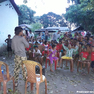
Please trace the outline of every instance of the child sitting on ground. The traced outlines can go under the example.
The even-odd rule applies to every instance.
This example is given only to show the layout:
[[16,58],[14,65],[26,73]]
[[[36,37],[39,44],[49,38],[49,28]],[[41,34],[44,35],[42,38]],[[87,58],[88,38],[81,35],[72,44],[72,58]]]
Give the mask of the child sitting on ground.
[[38,48],[37,44],[36,46],[35,44],[33,52],[33,56],[35,61],[40,62],[41,66],[43,61],[42,54]]
[[62,62],[62,60],[66,59],[64,60],[70,60],[71,62],[71,64],[70,71],[73,72],[73,59],[72,56],[74,51],[75,53],[78,49],[78,46],[75,47],[77,48],[72,48],[70,43],[69,45],[68,43],[68,47],[65,46],[63,42],[63,47],[66,51],[66,55],[61,57],[60,62],[59,68]]
[[52,68],[53,60],[57,60],[57,65],[58,63],[58,57],[56,57],[56,52],[57,54],[56,50],[56,46],[54,45],[52,45],[52,48],[49,52],[49,56],[48,54],[50,61],[50,71],[53,72]]
[[92,46],[91,58],[91,67],[93,70],[94,73],[94,46]]

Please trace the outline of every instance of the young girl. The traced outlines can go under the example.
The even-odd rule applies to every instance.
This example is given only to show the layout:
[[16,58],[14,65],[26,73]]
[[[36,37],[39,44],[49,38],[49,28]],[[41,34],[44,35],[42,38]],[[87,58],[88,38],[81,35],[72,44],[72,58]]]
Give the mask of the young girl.
[[52,49],[53,50],[49,51],[49,54],[50,64],[51,62],[50,67],[50,71],[53,72],[52,68],[53,60],[57,60],[57,65],[58,63],[58,58],[56,56],[56,46],[54,45],[52,45]]
[[44,49],[44,51],[42,53],[43,57],[46,53],[47,56],[49,52],[49,46],[47,41],[45,41],[44,45],[43,43]]
[[[60,64],[63,62],[61,61],[65,59],[66,61],[66,59],[69,60],[70,60],[71,64],[70,71],[73,72],[73,59],[72,56],[74,51],[75,53],[78,49],[78,46],[75,47],[77,48],[72,48],[70,43],[69,45],[68,43],[68,47],[65,46],[63,42],[63,46],[66,51],[66,55],[61,57]],[[60,68],[60,65],[59,66]]]

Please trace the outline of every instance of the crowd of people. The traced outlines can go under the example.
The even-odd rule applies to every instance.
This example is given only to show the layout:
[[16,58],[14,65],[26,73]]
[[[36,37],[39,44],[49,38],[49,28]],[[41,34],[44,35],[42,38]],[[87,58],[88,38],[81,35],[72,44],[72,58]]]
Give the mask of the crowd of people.
[[[34,36],[30,30],[31,34],[29,39],[26,35],[23,35],[23,29],[20,27],[16,27],[15,30],[15,35],[11,41],[12,49],[14,51],[15,55],[15,65],[14,72],[15,82],[18,83],[18,79],[20,67],[21,67],[21,63],[23,60],[27,60],[26,51],[30,51],[32,49],[33,57],[35,61],[39,61],[39,62],[42,66],[43,62],[43,58],[45,55],[46,59],[48,57],[50,61],[50,71],[53,72],[52,66],[53,64],[53,60],[56,60],[57,62],[57,68],[61,67],[62,69],[63,65],[63,60],[66,60],[66,67],[67,65],[67,60],[71,61],[70,62],[70,71],[73,72],[73,67],[74,63],[77,63],[77,66],[79,66],[80,61],[84,68],[87,64],[88,68],[91,66],[93,73],[94,71],[94,36],[92,36],[90,32],[87,32],[84,37],[80,32],[76,32],[73,37],[71,33],[72,32],[69,32],[65,33],[63,38],[60,38],[60,34],[61,32],[59,31],[53,34],[51,41],[48,41],[48,37],[49,33],[47,30],[45,33],[45,38],[42,38],[43,36],[40,37],[40,34],[35,40]],[[11,51],[10,46],[10,36],[12,35],[8,35],[8,39],[4,41],[7,42],[8,46],[7,45],[8,51]],[[42,50],[41,52],[38,46],[41,45],[45,48]],[[32,44],[34,45],[33,48],[31,48],[30,44]],[[59,39],[59,42],[57,42],[57,39]],[[89,74],[89,69],[88,72]],[[24,76],[24,73],[23,74]]]
[[[63,60],[70,60],[71,64],[70,70],[73,71],[73,63],[76,62],[80,62],[76,64],[79,64],[81,62],[83,65],[84,68],[87,63],[88,68],[89,68],[91,64],[91,66],[93,69],[94,72],[94,55],[93,51],[94,47],[94,36],[92,36],[90,32],[87,32],[87,35],[86,33],[84,37],[81,33],[81,32],[78,33],[77,31],[74,35],[74,38],[71,33],[72,32],[65,33],[63,38],[60,39],[60,31],[59,31],[55,33],[54,33],[51,41],[43,40],[42,39],[40,40],[36,39],[36,40],[33,39],[32,43],[35,45],[37,45],[37,48],[39,51],[38,46],[38,45],[42,45],[44,46],[44,50],[41,52],[40,50],[40,57],[44,56],[46,53],[47,57],[49,57],[51,65],[50,63],[50,70],[53,71],[52,68],[53,60],[57,60],[57,67],[63,67],[61,66],[63,62],[61,61]],[[57,42],[57,39],[59,39],[59,42]],[[38,53],[36,49],[36,54]],[[66,62],[66,67],[67,65],[67,61]],[[88,71],[89,73],[89,70]]]

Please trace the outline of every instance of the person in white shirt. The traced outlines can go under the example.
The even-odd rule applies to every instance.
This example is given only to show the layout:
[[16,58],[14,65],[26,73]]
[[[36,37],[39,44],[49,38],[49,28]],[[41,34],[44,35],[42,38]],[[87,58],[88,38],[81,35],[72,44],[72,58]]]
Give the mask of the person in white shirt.
[[60,35],[61,31],[59,29],[59,31],[53,34],[52,40],[56,40],[56,42],[59,37],[60,39]]
[[43,60],[41,51],[39,50],[37,45],[35,45],[33,52],[33,54],[34,60],[38,62],[42,65]]
[[30,39],[32,36],[32,40],[34,38],[34,34],[30,29],[30,35],[29,33]]
[[38,37],[37,35],[37,40],[41,40],[41,33],[39,33]]

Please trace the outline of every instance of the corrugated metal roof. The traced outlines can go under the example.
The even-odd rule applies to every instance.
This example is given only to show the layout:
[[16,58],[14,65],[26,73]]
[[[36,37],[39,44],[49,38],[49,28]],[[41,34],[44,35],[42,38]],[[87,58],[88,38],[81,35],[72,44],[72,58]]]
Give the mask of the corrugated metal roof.
[[46,29],[58,30],[64,31],[68,31],[70,29],[67,27],[47,27]]

